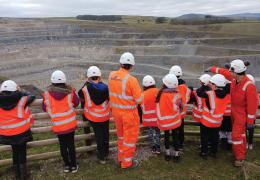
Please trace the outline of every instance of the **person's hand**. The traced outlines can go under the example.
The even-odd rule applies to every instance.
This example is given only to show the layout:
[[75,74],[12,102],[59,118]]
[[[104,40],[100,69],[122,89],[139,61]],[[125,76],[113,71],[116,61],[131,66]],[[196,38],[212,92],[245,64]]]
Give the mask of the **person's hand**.
[[255,126],[247,123],[247,129],[253,129],[254,127]]
[[212,72],[210,71],[211,67],[209,67],[203,72]]

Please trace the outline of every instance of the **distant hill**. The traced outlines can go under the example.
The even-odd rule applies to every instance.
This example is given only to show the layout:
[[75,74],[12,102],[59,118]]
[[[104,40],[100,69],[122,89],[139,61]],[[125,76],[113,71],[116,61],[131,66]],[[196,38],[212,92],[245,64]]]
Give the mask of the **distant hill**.
[[252,20],[260,20],[260,13],[242,13],[244,14],[239,14],[225,15],[225,17],[228,17],[233,19],[237,19]]

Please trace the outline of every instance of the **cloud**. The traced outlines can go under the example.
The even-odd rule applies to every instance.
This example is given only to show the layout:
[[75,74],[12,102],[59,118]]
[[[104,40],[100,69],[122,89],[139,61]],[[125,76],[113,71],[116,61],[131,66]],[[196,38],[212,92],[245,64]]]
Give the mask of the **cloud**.
[[43,0],[39,1],[33,0],[0,0],[0,16],[5,17],[39,17],[62,16],[75,16],[81,14],[95,14],[99,15],[104,14],[137,15],[156,16],[166,16],[173,17],[189,13],[194,13],[209,14],[220,15],[240,13],[251,12],[259,12],[260,6],[260,1],[252,0],[213,0],[154,0],[91,0],[54,0]]

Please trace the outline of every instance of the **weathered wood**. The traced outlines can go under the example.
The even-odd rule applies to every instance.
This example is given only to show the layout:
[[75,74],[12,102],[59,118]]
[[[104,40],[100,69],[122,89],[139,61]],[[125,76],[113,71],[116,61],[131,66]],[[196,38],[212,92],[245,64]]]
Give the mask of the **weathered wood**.
[[[27,159],[28,161],[43,160],[55,157],[60,156],[60,151],[54,151],[52,152],[44,153],[40,154],[36,154],[27,156]],[[90,151],[96,150],[97,145],[93,145],[89,146],[85,146],[76,148],[77,153],[89,152]],[[12,163],[12,159],[3,159],[5,160],[0,160],[0,166],[9,165]],[[147,136],[141,136],[140,138],[139,136],[139,141],[143,141],[147,139],[149,137]],[[115,141],[111,142],[109,144],[110,147],[113,147],[117,145],[117,142]]]

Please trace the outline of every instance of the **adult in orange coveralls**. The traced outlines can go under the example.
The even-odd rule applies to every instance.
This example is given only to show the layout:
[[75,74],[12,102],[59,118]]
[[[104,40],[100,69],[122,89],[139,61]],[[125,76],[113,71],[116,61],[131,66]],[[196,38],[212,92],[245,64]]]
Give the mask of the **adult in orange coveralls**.
[[232,133],[233,153],[236,159],[234,164],[237,168],[243,166],[246,153],[246,128],[253,128],[253,125],[256,118],[256,112],[258,104],[257,91],[256,87],[253,83],[246,75],[247,66],[250,64],[241,60],[237,59],[232,61],[230,65],[230,69],[229,70],[213,66],[206,70],[208,72],[218,73],[223,75],[232,82],[230,91],[231,97],[231,115],[233,123],[232,126]]
[[133,160],[136,148],[136,143],[138,139],[139,133],[139,118],[137,106],[142,103],[142,92],[139,84],[137,79],[131,75],[129,73],[135,64],[134,56],[131,53],[127,52],[121,55],[120,61],[120,69],[116,71],[110,72],[108,83],[109,89],[110,103],[112,111],[112,116],[114,117],[117,131],[118,141],[118,160],[120,164],[121,168],[126,169],[140,165],[137,160]]

